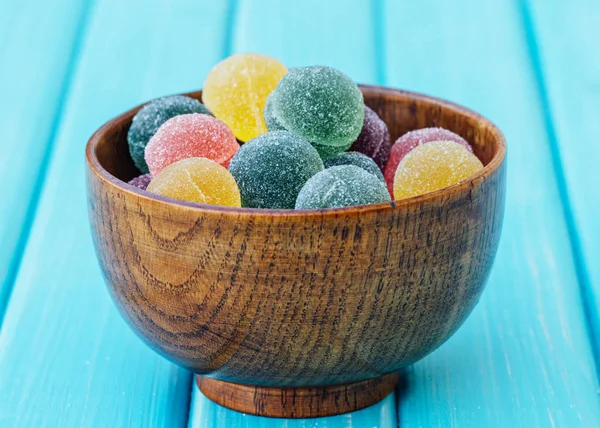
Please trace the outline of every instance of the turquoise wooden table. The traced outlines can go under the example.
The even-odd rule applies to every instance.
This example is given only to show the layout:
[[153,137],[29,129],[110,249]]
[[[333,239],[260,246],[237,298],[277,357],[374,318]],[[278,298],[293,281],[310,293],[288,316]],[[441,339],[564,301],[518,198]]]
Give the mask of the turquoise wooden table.
[[[600,194],[598,167],[600,160],[600,2],[593,0],[340,1],[196,0],[0,0],[0,243],[0,427],[8,427],[432,427],[580,427],[600,426],[599,372],[600,358]],[[84,145],[93,131],[109,118],[145,100],[167,94],[199,89],[209,68],[228,54],[251,51],[275,56],[289,66],[324,64],[339,68],[359,82],[386,85],[427,93],[461,103],[491,118],[505,132],[509,147],[508,199],[503,236],[491,278],[478,307],[458,333],[434,353],[402,373],[400,388],[379,404],[351,414],[312,420],[277,420],[244,415],[214,405],[193,387],[191,374],[159,357],[138,340],[119,316],[106,291],[93,250],[87,218],[84,179]]]

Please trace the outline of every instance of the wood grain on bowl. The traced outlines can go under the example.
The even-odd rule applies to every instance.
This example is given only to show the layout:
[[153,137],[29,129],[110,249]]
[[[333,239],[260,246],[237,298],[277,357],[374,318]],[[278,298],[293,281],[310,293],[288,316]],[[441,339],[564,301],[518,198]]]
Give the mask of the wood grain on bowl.
[[287,387],[269,387],[245,385],[218,380],[196,374],[197,385],[206,397],[221,405],[246,413],[271,417],[300,418],[320,417],[340,414],[367,407],[380,401],[393,391],[398,381],[398,372],[353,383],[327,386]]
[[[198,381],[206,395],[229,407],[251,413],[272,416],[320,416],[356,410],[384,397],[396,377],[392,374],[428,354],[446,340],[463,323],[480,296],[492,264],[500,236],[504,207],[505,177],[505,141],[498,129],[484,118],[459,106],[429,97],[390,89],[362,86],[366,101],[388,125],[393,140],[408,130],[439,125],[461,135],[468,140],[486,167],[471,179],[429,194],[390,203],[322,211],[284,211],[228,208],[193,204],[159,197],[124,184],[136,174],[127,150],[126,133],[135,109],[107,123],[92,138],[87,146],[89,212],[97,253],[111,293],[124,318],[147,344],[173,362],[204,376]],[[303,399],[288,401],[289,396],[308,397],[300,392],[320,390],[323,397],[335,397],[340,388],[355,395],[334,407]],[[200,91],[190,95],[200,99]]]

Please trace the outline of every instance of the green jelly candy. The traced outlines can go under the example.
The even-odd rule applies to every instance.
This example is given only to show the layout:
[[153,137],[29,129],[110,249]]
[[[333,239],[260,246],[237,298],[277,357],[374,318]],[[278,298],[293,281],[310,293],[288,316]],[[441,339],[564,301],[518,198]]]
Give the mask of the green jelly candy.
[[329,158],[344,152],[349,148],[352,143],[347,146],[336,147],[338,146],[331,146],[321,145],[313,143],[313,147],[317,150],[319,154],[324,161]]
[[267,98],[266,104],[263,113],[264,118],[266,126],[269,132],[270,131],[285,130],[285,127],[279,122],[277,118],[274,114],[273,107],[273,91]]
[[233,157],[229,166],[229,170],[236,180],[239,186],[243,207],[282,209],[293,209],[300,190],[311,177],[324,169],[323,163],[316,149],[305,139],[287,131],[274,131],[259,136],[249,141],[242,146]]
[[390,195],[384,182],[370,173],[359,167],[352,165],[343,165],[328,168],[309,179],[300,192],[295,205],[295,209],[321,209],[381,203],[390,201]]
[[380,169],[373,159],[368,156],[358,152],[345,152],[328,158],[323,162],[326,169],[334,166],[347,165],[353,165],[359,167],[372,174],[383,182],[385,183],[385,179]]
[[149,173],[148,166],[144,158],[145,152],[145,148],[151,138],[161,126],[169,119],[178,115],[196,113],[211,114],[209,110],[201,103],[197,100],[186,96],[179,95],[175,95],[154,100],[144,106],[133,118],[127,137],[129,147],[129,151],[136,167],[143,173]]
[[321,66],[293,68],[283,77],[271,95],[272,105],[269,109],[269,115],[287,130],[305,138],[313,144],[320,146],[328,146],[346,149],[356,140],[362,129],[364,118],[364,102],[362,93],[356,84],[347,76],[333,68]]

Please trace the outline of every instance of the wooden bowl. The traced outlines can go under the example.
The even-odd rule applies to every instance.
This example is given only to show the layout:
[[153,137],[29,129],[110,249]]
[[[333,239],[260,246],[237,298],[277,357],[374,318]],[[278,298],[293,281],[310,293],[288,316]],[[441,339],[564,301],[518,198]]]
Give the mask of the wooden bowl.
[[[197,383],[205,395],[222,405],[251,414],[287,417],[312,417],[343,413],[372,405],[394,390],[398,370],[423,358],[447,340],[465,320],[480,297],[496,253],[502,225],[505,195],[505,139],[490,121],[463,107],[427,96],[379,87],[361,86],[366,102],[388,124],[392,140],[410,130],[432,126],[448,128],[468,140],[486,168],[468,180],[432,193],[390,203],[316,211],[261,210],[200,205],[173,200],[142,191],[125,183],[137,174],[127,149],[126,134],[137,107],[108,122],[93,135],[86,148],[89,213],[96,250],[111,294],[125,320],[149,346],[173,362],[198,374]],[[201,91],[187,94],[201,100]]]

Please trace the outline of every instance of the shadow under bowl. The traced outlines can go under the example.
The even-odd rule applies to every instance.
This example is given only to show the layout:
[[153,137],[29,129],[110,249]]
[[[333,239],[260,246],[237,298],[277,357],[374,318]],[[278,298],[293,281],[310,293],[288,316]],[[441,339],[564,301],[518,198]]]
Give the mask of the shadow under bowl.
[[[126,321],[150,347],[175,363],[197,373],[199,386],[210,399],[233,409],[265,416],[302,417],[332,415],[363,408],[385,397],[396,386],[398,370],[421,359],[446,341],[466,319],[481,295],[498,247],[504,210],[506,145],[503,135],[490,121],[467,109],[439,99],[389,88],[361,86],[366,103],[387,123],[393,141],[407,131],[432,126],[447,128],[468,140],[485,167],[470,179],[432,193],[390,203],[315,211],[262,210],[201,205],[165,198],[138,189],[125,183],[138,174],[129,155],[126,134],[137,107],[108,122],[93,135],[86,148],[89,213],[96,251],[111,294]],[[187,94],[201,100],[201,91]]]

